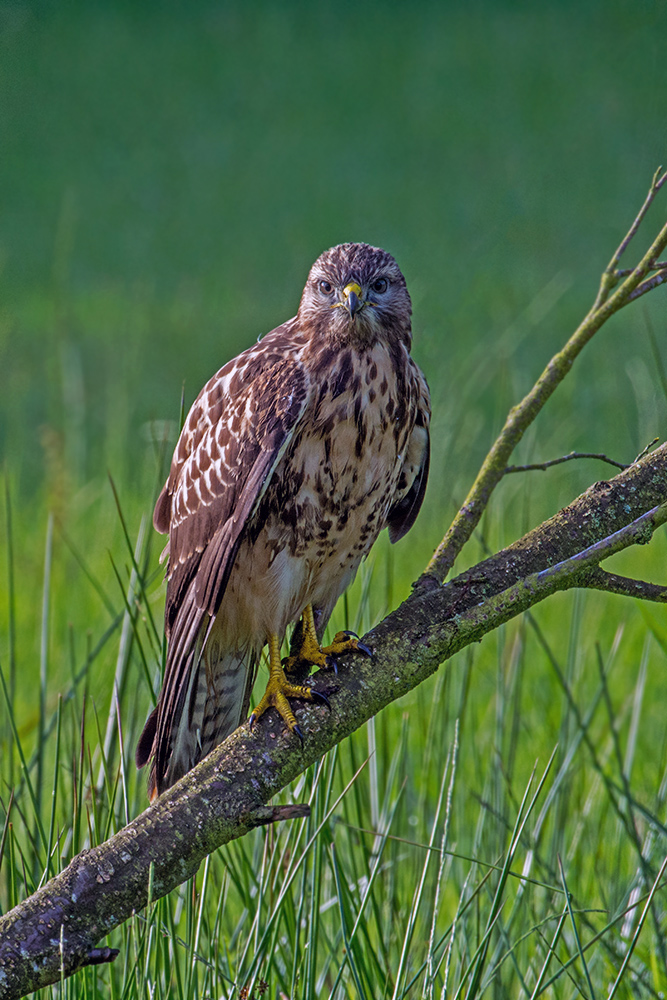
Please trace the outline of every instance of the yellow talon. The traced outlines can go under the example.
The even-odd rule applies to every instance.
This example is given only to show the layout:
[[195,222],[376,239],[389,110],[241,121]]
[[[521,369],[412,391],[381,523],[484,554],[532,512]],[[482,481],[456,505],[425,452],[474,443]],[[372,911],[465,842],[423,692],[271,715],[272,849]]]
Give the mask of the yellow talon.
[[325,697],[305,686],[292,684],[287,681],[280,659],[280,642],[278,636],[272,634],[269,638],[269,678],[264,695],[250,716],[250,724],[251,730],[257,720],[270,707],[274,707],[292,733],[296,733],[302,740],[302,735],[293,712],[287,700],[288,697],[296,697],[312,701],[317,700],[329,704]]
[[285,662],[285,670],[292,671],[309,672],[312,666],[325,667],[329,665],[326,652],[320,646],[318,641],[312,606],[308,605],[304,610],[302,620],[301,645],[296,654],[287,658]]
[[347,652],[368,652],[368,647],[359,642],[358,638],[354,636],[350,636],[348,632],[340,631],[335,635],[332,643],[326,647],[322,647],[322,652],[330,656],[337,656]]
[[341,631],[336,634],[331,644],[325,647],[321,647],[318,641],[312,606],[308,605],[304,610],[302,620],[301,646],[296,653],[285,660],[285,669],[289,671],[309,671],[312,666],[321,668],[335,666],[335,657],[350,652],[360,652],[371,657],[371,651],[365,644],[361,643],[354,633]]
[[[271,635],[268,640],[269,652],[269,678],[264,695],[250,716],[250,728],[270,707],[274,707],[289,729],[303,740],[303,736],[287,698],[297,698],[319,702],[329,707],[329,701],[325,695],[304,685],[288,682],[280,657],[280,638],[276,635]],[[318,641],[312,606],[308,605],[303,611],[301,642],[298,652],[284,660],[285,669],[289,671],[301,671],[304,667],[308,673],[312,666],[325,667],[336,666],[335,657],[350,652],[361,652],[371,657],[371,650],[352,633],[342,631],[337,633],[329,646],[321,647]]]

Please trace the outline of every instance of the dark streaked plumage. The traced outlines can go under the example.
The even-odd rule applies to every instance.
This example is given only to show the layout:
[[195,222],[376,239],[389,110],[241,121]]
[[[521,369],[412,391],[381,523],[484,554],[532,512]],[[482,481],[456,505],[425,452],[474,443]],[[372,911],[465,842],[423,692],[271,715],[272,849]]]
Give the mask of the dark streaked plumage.
[[411,304],[403,276],[390,254],[365,244],[342,244],[324,253],[311,268],[296,317],[283,324],[223,367],[202,390],[189,413],[174,454],[169,478],[155,506],[154,527],[169,535],[165,627],[169,646],[164,681],[157,707],[150,716],[136,750],[138,767],[153,757],[149,785],[151,798],[171,785],[238,726],[247,713],[257,659],[272,635],[282,640],[288,626],[314,607],[323,624],[384,526],[395,542],[411,528],[422,502],[428,471],[429,394],[425,379],[411,358]]

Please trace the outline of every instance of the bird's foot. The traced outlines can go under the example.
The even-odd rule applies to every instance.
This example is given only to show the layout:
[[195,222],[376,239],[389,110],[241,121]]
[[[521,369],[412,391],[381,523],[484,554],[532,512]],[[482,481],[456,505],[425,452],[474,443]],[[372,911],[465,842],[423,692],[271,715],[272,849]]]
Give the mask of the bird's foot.
[[359,636],[355,633],[349,630],[340,631],[335,635],[332,643],[328,646],[322,648],[322,653],[330,657],[335,658],[345,653],[352,652],[359,652],[371,658],[373,654],[370,648],[359,640]]
[[249,721],[251,730],[258,719],[271,707],[275,708],[291,732],[295,733],[303,743],[303,736],[287,698],[298,698],[321,703],[329,707],[329,701],[325,695],[304,685],[293,684],[288,681],[281,667],[272,666],[269,679],[264,695],[252,713]]
[[334,637],[333,642],[326,646],[320,646],[315,636],[309,630],[304,630],[303,642],[297,653],[286,658],[283,662],[285,670],[301,674],[308,673],[313,666],[321,668],[332,668],[337,671],[337,658],[343,654],[359,652],[372,658],[372,652],[370,648],[359,640],[357,634],[349,630],[339,631]]

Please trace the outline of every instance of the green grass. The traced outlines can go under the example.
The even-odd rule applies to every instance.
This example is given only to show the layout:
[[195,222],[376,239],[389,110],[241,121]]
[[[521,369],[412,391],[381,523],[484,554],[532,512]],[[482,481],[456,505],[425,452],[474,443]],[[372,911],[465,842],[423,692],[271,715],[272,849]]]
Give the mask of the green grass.
[[[643,922],[639,919],[664,857],[667,754],[662,729],[664,636],[658,623],[647,639],[641,610],[619,600],[612,619],[608,601],[595,594],[546,605],[503,629],[330,754],[283,795],[285,800],[311,804],[311,818],[257,832],[213,854],[194,881],[149,907],[107,939],[122,952],[114,966],[85,970],[65,987],[70,996],[231,996],[269,982],[269,996],[402,997],[425,996],[532,995],[536,986],[548,996],[602,995],[614,980],[641,925],[618,995],[657,996],[665,986],[662,891],[658,890]],[[148,558],[149,535],[142,529],[119,554],[119,587],[112,595],[111,636],[97,651],[102,629],[76,654],[78,636],[72,628],[71,682],[60,687],[45,683],[44,712],[21,724],[19,698],[5,689],[4,814],[0,895],[3,912],[37,887],[84,847],[103,841],[145,806],[143,779],[133,771],[132,752],[159,660],[160,633],[153,619],[161,589]],[[364,621],[387,568],[376,557],[370,587],[357,586],[348,604],[354,619]],[[82,575],[74,599],[99,603],[97,587]],[[55,559],[43,588],[48,606],[57,570]],[[48,611],[39,644],[53,645]],[[650,556],[656,571],[664,559],[661,543]],[[115,669],[119,700],[106,694]],[[21,663],[16,663],[15,682],[20,691]]]
[[[231,4],[45,3],[0,7],[0,265],[0,450],[3,473],[0,543],[0,903],[4,913],[86,847],[101,842],[146,806],[144,778],[133,770],[133,747],[159,686],[163,586],[149,514],[165,468],[161,442],[177,425],[183,382],[186,405],[217,366],[295,310],[306,270],[319,251],[344,238],[387,245],[406,272],[415,307],[415,355],[428,374],[434,401],[434,468],[425,508],[409,540],[394,549],[382,538],[331,624],[367,629],[402,598],[432,553],[505,415],[585,312],[602,269],[635,213],[657,164],[666,161],[662,63],[667,13],[660,3],[346,3]],[[667,622],[663,608],[597,594],[558,595],[458,657],[432,681],[387,710],[284,793],[283,800],[311,803],[311,818],[256,832],[214,854],[190,884],[152,904],[107,939],[121,954],[113,966],[90,969],[42,996],[188,998],[253,996],[302,998],[609,997],[659,997],[667,988],[664,890],[661,882],[645,908],[667,853],[667,745],[665,737]],[[629,461],[666,426],[664,293],[614,319],[589,347],[518,450],[517,461],[544,460],[578,448]],[[458,570],[518,536],[609,470],[583,462],[504,481]],[[663,581],[667,545],[662,534],[649,547],[614,558],[615,570]],[[652,233],[666,213],[663,198],[646,226]]]

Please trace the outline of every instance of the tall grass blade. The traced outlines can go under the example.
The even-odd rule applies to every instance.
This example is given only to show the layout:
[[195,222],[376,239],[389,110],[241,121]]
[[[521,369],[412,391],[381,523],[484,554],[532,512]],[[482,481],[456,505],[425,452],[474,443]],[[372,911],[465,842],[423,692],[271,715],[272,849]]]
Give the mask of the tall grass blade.
[[[399,802],[398,796],[394,801],[391,811],[384,821],[380,834],[375,833],[373,847],[371,853],[371,870],[363,892],[362,897],[352,929],[349,935],[349,942],[353,942],[359,928],[363,926],[364,916],[368,904],[372,897],[374,886],[382,870],[381,864],[385,846],[391,838],[389,833]],[[347,951],[340,963],[330,994],[333,998],[336,994],[336,990],[344,973],[347,963]]]
[[614,997],[621,983],[623,976],[632,956],[637,943],[646,918],[650,910],[654,895],[660,886],[660,881],[667,866],[667,855],[662,863],[659,871],[649,893],[643,910],[636,929],[616,978],[607,996],[607,1000],[613,1000]]
[[353,952],[351,948],[347,930],[347,922],[343,897],[343,892],[338,865],[336,861],[335,845],[332,843],[329,847],[332,868],[334,875],[339,908],[340,924],[346,953],[355,984],[357,995],[361,1000],[367,1000],[367,993],[362,985]]
[[504,864],[493,899],[481,945],[478,949],[465,1000],[472,1000],[479,991],[483,969],[485,964],[491,937],[491,932],[500,916],[504,891],[512,861],[519,844],[526,823],[536,804],[549,772],[557,751],[557,746],[553,751],[530,803],[528,803],[530,788],[535,772],[535,768],[527,786],[522,799],[512,833]]
[[[108,760],[112,755],[113,743],[117,732],[118,714],[117,706],[119,694],[123,689],[126,674],[130,660],[131,647],[136,615],[135,598],[139,573],[137,563],[143,549],[146,530],[146,519],[142,518],[138,534],[126,597],[113,685],[111,703],[108,715],[103,745],[103,756]],[[101,766],[97,776],[97,785],[101,784],[103,776]]]
[[419,880],[415,889],[404,934],[403,943],[395,980],[394,992],[392,1000],[398,1000],[399,996],[405,996],[405,993],[400,991],[405,974],[405,968],[412,942],[418,911],[420,906],[431,859],[443,801],[450,767],[451,755],[448,753],[443,771],[428,845],[429,849],[425,853],[424,862]]
[[[4,672],[0,663],[0,682],[8,712],[8,716],[14,743],[18,753],[21,766],[22,775],[26,785],[33,809],[36,830],[45,851],[48,851],[47,838],[42,823],[36,796],[24,755],[22,746],[16,726],[12,704],[9,699],[9,694],[6,684]],[[41,865],[36,844],[37,837],[35,834],[32,838],[36,853],[36,864]]]
[[550,963],[555,954],[555,950],[564,925],[569,913],[569,905],[566,904],[561,914],[555,931],[551,941],[548,943],[546,956],[531,995],[530,1000],[535,1000],[539,993]]
[[51,809],[46,858],[46,865],[41,879],[39,885],[44,884],[56,872],[52,872],[51,862],[56,820],[56,812],[58,797],[58,779],[60,767],[61,731],[61,715],[62,701],[59,697],[58,704],[56,735],[56,742],[53,763],[54,771],[51,798]]
[[53,513],[48,516],[45,550],[42,598],[42,615],[40,639],[40,673],[39,696],[39,715],[36,752],[37,756],[37,773],[35,785],[35,794],[37,809],[41,813],[44,764],[47,686],[48,670],[51,575],[53,544]]
[[[313,844],[325,826],[334,811],[363,771],[367,764],[367,759],[355,773],[332,804],[328,808],[305,845],[301,853],[291,862],[280,889],[276,897],[261,935],[257,931],[253,943],[254,956],[249,968],[249,976],[255,976],[258,969],[259,961],[268,940],[269,936],[281,913],[283,901],[302,865],[308,857]],[[248,950],[247,944],[242,956],[242,963]]]
[[[5,469],[5,515],[7,546],[7,597],[8,649],[9,672],[8,685],[8,693],[10,704],[15,705],[16,673],[16,601],[14,571],[14,548],[11,499],[8,473]],[[10,752],[8,780],[11,786],[14,782],[13,772],[14,766],[14,757]]]
[[445,818],[440,846],[440,858],[433,898],[433,905],[427,955],[427,969],[425,975],[422,995],[433,1000],[435,985],[435,979],[443,959],[437,962],[435,955],[435,943],[436,931],[444,872],[447,859],[447,848],[452,801],[457,763],[459,740],[459,719],[455,723],[454,737],[447,759],[445,771],[451,758],[451,771],[446,803]]
[[595,1000],[595,995],[588,968],[585,958],[574,914],[572,909],[571,896],[566,881],[561,858],[558,856],[559,869],[565,895],[566,906],[579,956],[583,969],[588,987],[590,1000]]

